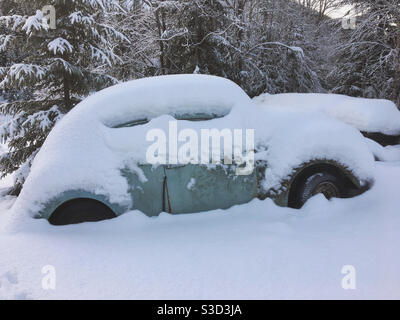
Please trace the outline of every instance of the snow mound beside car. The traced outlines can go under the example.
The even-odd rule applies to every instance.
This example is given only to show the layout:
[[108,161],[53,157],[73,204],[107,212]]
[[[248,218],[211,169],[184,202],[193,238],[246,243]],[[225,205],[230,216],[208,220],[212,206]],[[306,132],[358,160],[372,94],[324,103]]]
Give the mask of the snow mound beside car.
[[267,94],[263,94],[253,99],[254,102],[261,105],[273,107],[289,107],[316,112],[320,112],[353,126],[363,132],[368,132],[373,133],[377,132],[389,135],[400,135],[400,112],[394,103],[388,100],[376,99],[355,98],[343,95],[331,94],[319,94],[309,93],[305,94],[295,93],[290,93],[286,94],[279,94],[273,95]]

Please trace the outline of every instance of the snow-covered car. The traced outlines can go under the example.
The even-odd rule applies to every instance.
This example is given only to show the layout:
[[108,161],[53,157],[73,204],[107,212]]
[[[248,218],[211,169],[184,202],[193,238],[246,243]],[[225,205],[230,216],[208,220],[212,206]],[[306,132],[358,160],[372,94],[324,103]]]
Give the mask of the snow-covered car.
[[[14,206],[15,211],[28,212],[35,218],[44,218],[56,225],[102,220],[115,217],[131,210],[139,210],[149,216],[156,216],[163,212],[178,214],[224,209],[256,199],[272,198],[278,205],[299,208],[313,195],[323,193],[327,198],[356,196],[367,189],[373,182],[374,158],[360,132],[344,123],[317,113],[306,115],[301,112],[287,112],[283,109],[273,109],[254,104],[242,89],[231,81],[217,77],[201,75],[173,75],[136,80],[116,85],[91,95],[72,110],[54,127],[33,162],[31,171]],[[254,130],[254,142],[246,150],[254,153],[254,169],[245,175],[237,173],[243,164],[226,164],[221,155],[220,162],[205,164],[194,157],[187,163],[168,163],[156,165],[148,162],[147,152],[152,143],[148,138],[149,131],[155,129],[170,133],[166,136],[171,140],[171,124],[174,120],[181,133],[190,130],[199,133],[206,129],[227,130]],[[178,142],[193,145],[199,141],[187,141],[179,135]],[[174,151],[169,146],[164,151],[167,159]],[[241,142],[232,147],[242,146]]]
[[293,93],[287,93],[285,94],[263,94],[253,99],[254,102],[264,106],[302,110],[306,112],[320,112],[344,122],[356,128],[366,137],[375,141],[384,146],[400,144],[400,112],[397,107],[392,101],[380,99],[374,99],[358,98],[335,94],[321,94],[309,93],[305,94]]

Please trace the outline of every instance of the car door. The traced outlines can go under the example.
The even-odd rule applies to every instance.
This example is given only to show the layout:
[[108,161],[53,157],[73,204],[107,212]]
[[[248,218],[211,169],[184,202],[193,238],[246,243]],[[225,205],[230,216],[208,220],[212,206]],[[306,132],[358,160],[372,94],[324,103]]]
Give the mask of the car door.
[[141,171],[135,170],[128,170],[123,171],[123,174],[127,179],[133,204],[132,209],[138,210],[149,216],[158,216],[163,210],[163,206],[165,183],[166,178],[165,175],[165,169],[162,165],[155,167],[148,164],[140,164],[137,168]]
[[211,166],[190,164],[188,165],[175,165],[165,166],[166,186],[164,189],[164,202],[165,206],[164,210],[174,214],[207,211],[217,209],[226,209],[235,205],[246,203],[253,199],[257,193],[257,180],[255,170],[252,175],[244,176],[240,176],[236,175],[234,166],[226,165],[217,165]]
[[[127,178],[133,203],[133,209],[139,210],[149,216],[156,216],[163,212],[167,212],[175,214],[207,211],[217,209],[226,209],[235,205],[246,203],[256,197],[258,189],[256,169],[251,175],[245,176],[236,175],[235,166],[231,165],[197,165],[193,164],[183,165],[160,165],[156,167],[149,164],[139,164],[140,172],[125,169],[123,173]],[[190,115],[175,116],[178,120],[205,121],[220,117],[213,114],[198,114]]]

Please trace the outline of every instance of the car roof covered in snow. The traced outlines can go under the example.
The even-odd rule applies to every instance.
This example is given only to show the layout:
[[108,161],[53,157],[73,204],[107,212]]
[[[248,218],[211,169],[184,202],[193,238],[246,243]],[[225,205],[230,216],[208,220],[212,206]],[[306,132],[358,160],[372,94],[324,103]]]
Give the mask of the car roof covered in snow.
[[227,114],[235,105],[242,104],[247,105],[251,100],[241,88],[232,81],[219,77],[204,75],[189,74],[187,75],[172,75],[147,78],[125,82],[98,92],[89,97],[76,106],[71,112],[75,116],[78,112],[82,116],[96,117],[106,126],[113,127],[139,119],[151,119],[164,114],[177,115],[196,113],[223,115]]

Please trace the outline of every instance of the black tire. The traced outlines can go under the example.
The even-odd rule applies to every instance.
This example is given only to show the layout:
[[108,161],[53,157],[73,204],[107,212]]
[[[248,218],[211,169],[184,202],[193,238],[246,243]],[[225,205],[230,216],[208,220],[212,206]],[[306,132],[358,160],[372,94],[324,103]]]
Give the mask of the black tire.
[[91,199],[76,199],[65,202],[54,211],[49,219],[50,224],[59,226],[64,225],[75,224],[85,222],[94,222],[111,219],[116,217],[115,213],[107,206],[101,202]]
[[296,208],[300,208],[313,196],[321,193],[329,200],[332,198],[340,198],[345,197],[346,193],[346,189],[341,179],[330,173],[326,172],[316,172],[302,179],[300,183],[297,186],[295,192],[296,194],[294,206]]

